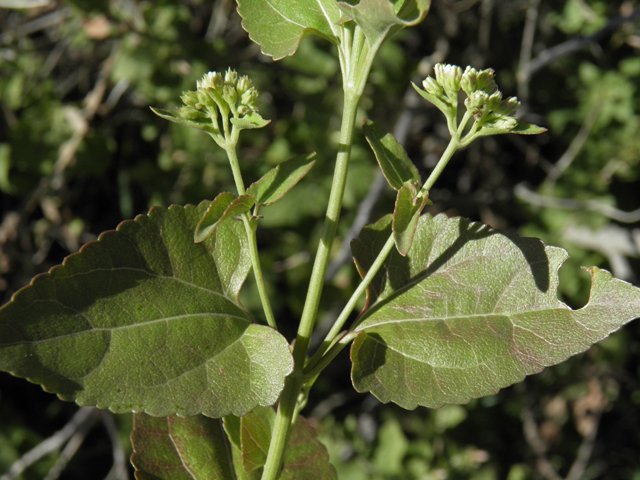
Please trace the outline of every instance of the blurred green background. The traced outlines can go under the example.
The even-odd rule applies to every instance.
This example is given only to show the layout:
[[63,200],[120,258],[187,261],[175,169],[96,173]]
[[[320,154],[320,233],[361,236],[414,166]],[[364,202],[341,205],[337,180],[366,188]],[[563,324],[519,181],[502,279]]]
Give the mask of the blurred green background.
[[[342,97],[338,63],[331,45],[313,37],[304,39],[296,56],[274,63],[243,32],[233,0],[16,0],[0,4],[39,4],[31,9],[0,8],[0,295],[3,304],[18,289],[118,223],[159,205],[195,203],[235,189],[225,156],[207,135],[156,118],[148,107],[175,108],[204,72],[231,68],[251,77],[261,93],[261,115],[273,121],[265,129],[243,133],[239,152],[246,184],[293,155],[316,151],[319,157],[313,170],[284,200],[266,210],[258,234],[263,264],[279,324],[291,340],[300,314],[330,184],[339,128]],[[532,138],[509,135],[484,138],[457,154],[431,193],[429,212],[463,216],[566,248],[572,256],[561,270],[561,299],[576,308],[587,303],[590,279],[578,266],[601,265],[632,284],[640,282],[640,7],[637,1],[566,0],[433,0],[432,10],[420,26],[401,32],[383,46],[372,70],[360,113],[397,134],[425,178],[446,146],[448,135],[441,113],[412,94],[408,81],[420,82],[437,62],[496,69],[498,84],[505,95],[517,95],[523,103],[521,118],[548,128],[550,132]],[[312,418],[342,480],[467,479],[479,480],[578,479],[640,480],[640,323],[635,321],[585,353],[492,396],[462,406],[406,411],[356,393],[350,385],[348,352],[344,352],[317,382],[304,415]],[[49,453],[18,475],[2,476],[24,454],[65,426],[79,409],[23,380],[0,374],[0,479],[119,479],[134,475],[112,468],[113,455],[127,463],[131,422],[129,415],[92,414],[83,443],[67,463],[58,453]],[[375,160],[358,129],[333,265],[326,285],[320,329],[329,325],[358,281],[347,248],[353,222],[374,221],[393,210],[394,195],[377,174]],[[243,290],[242,301],[249,310],[261,315],[251,280]]]

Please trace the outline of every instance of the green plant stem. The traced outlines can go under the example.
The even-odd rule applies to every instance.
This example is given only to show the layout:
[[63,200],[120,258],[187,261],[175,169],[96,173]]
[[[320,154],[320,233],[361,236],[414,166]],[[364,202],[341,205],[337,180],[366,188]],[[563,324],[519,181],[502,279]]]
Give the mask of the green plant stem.
[[236,151],[236,147],[238,139],[238,133],[234,127],[234,131],[231,138],[223,147],[228,157],[231,167],[234,179],[238,193],[238,195],[245,195],[245,188],[242,176]]
[[308,371],[315,368],[316,364],[320,361],[334,344],[334,340],[348,319],[356,304],[359,299],[368,287],[391,251],[392,251],[395,245],[393,234],[391,235],[379,253],[375,260],[341,312],[316,353],[309,361],[305,370]]
[[[395,245],[394,236],[391,234],[371,266],[340,314],[318,350],[308,362],[305,368],[305,375],[310,378],[318,374],[340,350],[346,346],[343,342],[344,336],[339,342],[335,340],[359,299],[376,275]],[[428,192],[440,175],[454,154],[461,147],[459,139],[460,135],[457,131],[450,141],[445,151],[423,186],[421,192]],[[324,358],[328,356],[332,356],[328,361]]]
[[277,326],[266,288],[262,272],[257,245],[257,241],[254,227],[251,223],[251,219],[249,213],[244,213],[241,217],[244,224],[247,235],[255,280],[258,290],[259,295],[267,323],[270,327],[277,330]]
[[[250,215],[246,213],[241,216],[247,235],[247,236],[254,275],[259,295],[267,323],[271,328],[278,329],[271,305],[268,297],[260,263],[256,236],[254,227],[251,223]],[[236,187],[238,191],[238,195],[245,195],[245,189],[243,180],[236,151],[238,133],[235,128],[231,138],[224,148],[226,152],[231,166]]]
[[315,322],[330,256],[331,247],[336,233],[345,187],[358,103],[361,96],[347,89],[345,84],[344,105],[339,147],[328,206],[322,235],[315,259],[306,299],[293,351],[294,365],[294,372],[287,377],[278,408],[267,459],[264,466],[262,480],[277,480],[281,468],[289,432],[294,421],[298,399],[303,383],[303,371],[311,335]]
[[454,154],[461,146],[459,139],[460,135],[457,131],[452,137],[448,145],[437,164],[431,173],[421,189],[421,193],[425,193],[429,192],[433,185],[437,180],[448,163]]

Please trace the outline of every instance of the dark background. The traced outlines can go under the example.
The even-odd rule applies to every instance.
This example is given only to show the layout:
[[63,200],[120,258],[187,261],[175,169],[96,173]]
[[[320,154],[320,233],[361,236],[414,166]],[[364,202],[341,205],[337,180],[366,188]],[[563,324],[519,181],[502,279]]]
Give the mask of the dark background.
[[[243,32],[232,0],[194,1],[50,1],[45,7],[0,11],[0,297],[5,304],[14,292],[101,233],[155,205],[195,203],[235,189],[226,158],[207,135],[163,121],[147,107],[176,108],[182,91],[195,89],[196,80],[207,71],[231,67],[251,77],[261,93],[261,116],[273,120],[267,128],[243,134],[240,154],[245,181],[249,183],[292,155],[316,151],[319,160],[303,184],[266,212],[258,237],[277,319],[291,339],[302,307],[333,168],[342,98],[338,64],[332,45],[317,38],[304,39],[296,56],[274,63]],[[512,135],[484,138],[456,155],[432,191],[430,212],[459,215],[566,248],[572,256],[561,270],[560,298],[577,308],[588,301],[589,277],[577,267],[598,265],[637,285],[640,278],[640,8],[637,1],[552,0],[434,0],[430,14],[420,26],[401,32],[383,46],[373,68],[360,113],[397,134],[425,178],[449,140],[444,120],[437,110],[409,93],[409,80],[419,83],[437,62],[496,69],[498,84],[505,95],[517,95],[523,103],[520,116],[526,121],[547,127],[549,132],[532,138]],[[640,480],[640,323],[633,322],[590,350],[498,394],[462,406],[406,411],[354,392],[350,384],[348,352],[344,352],[317,382],[305,414],[312,417],[343,480],[374,479],[572,479]],[[349,227],[357,220],[374,221],[394,208],[392,191],[376,178],[375,160],[358,129],[335,256],[325,291],[321,328],[334,318],[358,281],[348,252]],[[69,423],[78,409],[31,384],[0,373],[0,476],[23,455]],[[113,452],[128,461],[131,417],[93,412],[80,425],[88,435],[57,478],[52,472],[60,455],[48,453],[16,479],[126,478],[112,463]],[[250,280],[241,298],[248,309],[260,313]]]

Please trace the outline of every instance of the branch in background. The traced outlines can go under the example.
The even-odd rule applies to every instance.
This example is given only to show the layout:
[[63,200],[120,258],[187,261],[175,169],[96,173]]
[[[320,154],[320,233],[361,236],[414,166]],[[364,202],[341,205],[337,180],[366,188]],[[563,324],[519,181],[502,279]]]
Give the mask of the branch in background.
[[109,411],[104,410],[100,412],[102,420],[106,429],[112,445],[113,466],[104,480],[129,480],[128,467],[128,459],[122,446],[117,428],[114,421],[113,414]]
[[613,220],[623,223],[634,223],[640,221],[640,209],[629,211],[624,211],[611,206],[596,200],[579,200],[553,197],[539,194],[531,190],[522,183],[514,186],[514,194],[518,199],[535,206],[550,208],[556,208],[570,210],[585,210],[595,212]]
[[18,477],[29,467],[46,455],[57,452],[78,433],[91,428],[99,417],[99,411],[93,407],[83,407],[78,410],[67,424],[60,430],[50,437],[40,443],[35,447],[26,453],[12,465],[9,471],[0,477],[0,480],[12,480]]
[[[628,229],[612,224],[597,231],[574,225],[567,226],[562,234],[564,240],[585,249],[601,253],[606,257],[615,276],[624,280],[631,281],[636,280],[633,270],[626,257],[640,258],[640,229]],[[513,192],[517,198],[532,205],[547,208],[556,208],[570,210],[586,210],[595,212],[617,221],[625,223],[634,223],[640,221],[640,209],[630,212],[622,211],[594,200],[583,201],[570,199],[563,199],[541,195],[530,190],[522,184],[517,184]]]
[[530,0],[529,5],[527,9],[519,61],[519,66],[517,74],[518,94],[519,99],[525,104],[528,103],[529,94],[530,66],[537,22],[538,18],[540,0]]
[[624,24],[634,21],[640,17],[640,8],[636,8],[628,15],[615,17],[609,20],[606,26],[592,35],[577,37],[550,48],[542,51],[529,63],[528,70],[522,72],[529,78],[542,68],[557,58],[577,51],[588,45],[597,41],[608,34],[611,33]]
[[568,148],[559,160],[556,162],[548,173],[547,177],[543,183],[544,187],[550,187],[554,185],[558,179],[571,165],[586,142],[594,126],[601,111],[603,102],[600,101],[593,104],[583,122],[579,131],[572,141]]
[[606,257],[610,265],[613,274],[618,278],[632,282],[636,280],[635,274],[626,257],[640,258],[640,229],[629,230],[615,225],[609,225],[597,231],[593,231],[587,228],[572,225],[566,228],[562,235],[563,239],[580,247],[600,253]]

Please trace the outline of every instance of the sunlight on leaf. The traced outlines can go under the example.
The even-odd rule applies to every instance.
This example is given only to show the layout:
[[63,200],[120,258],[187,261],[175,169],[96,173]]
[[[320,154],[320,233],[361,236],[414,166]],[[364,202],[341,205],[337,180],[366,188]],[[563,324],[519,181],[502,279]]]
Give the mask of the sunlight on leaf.
[[251,265],[243,225],[238,222],[224,222],[205,242],[194,244],[192,232],[208,206],[208,201],[197,206],[156,208],[132,221],[123,222],[115,231],[106,232],[46,274],[37,277],[0,310],[0,369],[28,379],[65,400],[74,400],[81,405],[92,405],[118,412],[136,411],[162,416],[177,413],[184,415],[203,413],[212,416],[247,413],[258,405],[270,405],[275,402],[292,367],[292,360],[286,340],[274,330],[252,323],[247,313],[238,303],[237,296]]
[[340,12],[334,0],[298,0],[294,2],[287,0],[238,0],[238,13],[243,19],[242,26],[248,32],[251,39],[260,46],[263,53],[277,60],[295,53],[301,40],[306,36],[312,34],[320,35],[333,43],[337,43],[337,24],[341,16]]
[[[447,403],[465,403],[474,398],[486,396],[583,351],[640,315],[640,290],[625,282],[613,278],[609,272],[594,267],[589,269],[593,282],[590,301],[584,308],[574,311],[557,300],[557,271],[568,255],[563,249],[544,245],[540,240],[498,231],[464,219],[425,215],[420,218],[413,245],[406,258],[393,251],[371,285],[367,297],[367,307],[355,329],[359,333],[352,346],[352,379],[357,391],[372,393],[383,402],[391,401],[410,409],[420,406],[437,407]],[[390,233],[390,218],[386,217],[379,222],[365,228],[351,248],[361,276],[365,273]]]

